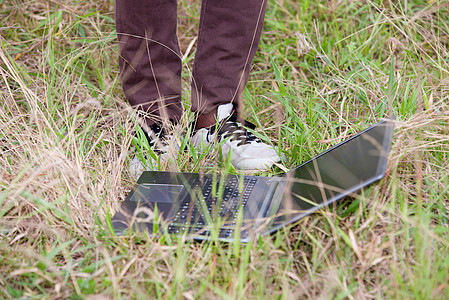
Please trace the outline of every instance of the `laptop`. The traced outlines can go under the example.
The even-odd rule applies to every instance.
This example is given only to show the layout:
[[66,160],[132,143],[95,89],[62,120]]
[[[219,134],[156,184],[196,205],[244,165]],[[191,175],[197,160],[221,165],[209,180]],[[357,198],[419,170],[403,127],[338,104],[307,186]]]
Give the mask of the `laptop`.
[[124,234],[127,230],[148,231],[151,235],[158,236],[166,234],[184,235],[197,240],[216,239],[226,241],[238,240],[245,242],[261,236],[269,235],[283,227],[291,224],[321,208],[355,192],[383,178],[386,172],[387,160],[393,133],[393,118],[384,120],[338,144],[292,170],[281,177],[272,177],[241,175],[147,171],[142,174],[111,221],[117,235]]

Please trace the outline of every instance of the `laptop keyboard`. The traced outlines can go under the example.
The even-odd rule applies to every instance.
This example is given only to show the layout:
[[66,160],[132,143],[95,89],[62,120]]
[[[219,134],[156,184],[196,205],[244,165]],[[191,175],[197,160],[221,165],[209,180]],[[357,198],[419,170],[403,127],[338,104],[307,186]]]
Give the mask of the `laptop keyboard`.
[[242,179],[235,176],[227,176],[227,182],[220,185],[220,178],[215,179],[215,196],[213,196],[213,181],[209,178],[204,181],[197,179],[193,184],[191,188],[191,194],[196,195],[192,198],[188,197],[181,203],[179,208],[168,228],[168,233],[181,234],[184,232],[193,233],[201,235],[210,235],[209,224],[216,224],[217,219],[221,217],[222,223],[219,233],[219,238],[226,238],[232,236],[235,228],[239,211],[243,209],[247,203],[250,195],[257,181],[257,178],[250,178],[246,177]]

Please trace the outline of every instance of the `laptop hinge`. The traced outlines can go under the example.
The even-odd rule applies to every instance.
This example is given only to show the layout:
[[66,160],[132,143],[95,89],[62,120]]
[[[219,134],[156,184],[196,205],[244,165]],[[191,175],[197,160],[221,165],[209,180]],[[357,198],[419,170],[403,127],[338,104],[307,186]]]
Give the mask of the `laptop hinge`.
[[279,184],[279,181],[273,181],[270,185],[266,194],[263,201],[258,213],[256,220],[263,218],[273,198],[274,193],[276,189]]

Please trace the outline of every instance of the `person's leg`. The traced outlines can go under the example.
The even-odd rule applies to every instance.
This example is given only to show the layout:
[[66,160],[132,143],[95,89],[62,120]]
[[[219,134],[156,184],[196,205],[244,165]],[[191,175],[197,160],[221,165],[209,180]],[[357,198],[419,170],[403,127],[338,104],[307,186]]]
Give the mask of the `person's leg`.
[[222,104],[233,103],[234,108],[238,108],[240,95],[248,80],[252,60],[258,47],[263,25],[266,6],[266,0],[203,0],[201,12],[198,42],[193,71],[192,88],[192,110],[198,115],[197,128],[206,127],[214,124],[217,107]]
[[[196,131],[192,141],[197,149],[204,151],[203,147],[219,141],[223,156],[231,155],[231,163],[238,169],[260,170],[268,168],[280,160],[277,150],[272,146],[261,141],[238,120],[236,112],[239,108],[241,94],[248,80],[252,60],[258,47],[263,25],[266,6],[266,0],[203,0],[197,50],[194,64],[192,86],[192,110],[197,114]],[[218,120],[219,126],[213,126]]]
[[180,52],[176,33],[177,29],[177,0],[115,0],[115,12],[116,28],[119,45],[119,62],[123,89],[128,102],[140,112],[145,118],[147,125],[151,125],[155,122],[160,124],[169,120],[178,121],[182,113],[181,102],[181,63]]

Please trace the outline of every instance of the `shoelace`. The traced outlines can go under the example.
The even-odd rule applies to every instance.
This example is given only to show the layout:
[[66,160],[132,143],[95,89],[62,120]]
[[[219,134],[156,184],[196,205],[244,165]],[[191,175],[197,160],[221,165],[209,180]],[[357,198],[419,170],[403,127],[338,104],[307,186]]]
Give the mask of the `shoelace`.
[[[229,138],[230,141],[237,141],[236,147],[242,144],[248,144],[252,142],[261,143],[262,141],[258,138],[250,131],[245,128],[246,127],[251,129],[255,129],[255,125],[248,121],[244,120],[244,126],[237,121],[237,116],[235,112],[233,112],[230,117],[227,118],[226,121],[218,126],[219,130],[218,131],[218,138],[222,137],[225,139]],[[218,129],[215,125],[209,130],[206,138],[210,143],[210,136]]]
[[168,145],[168,143],[166,140],[166,133],[163,127],[162,127],[156,123],[155,123],[150,126],[151,131],[149,132],[144,131],[146,137],[150,148],[157,154],[161,154],[163,151],[159,148],[161,148]]

